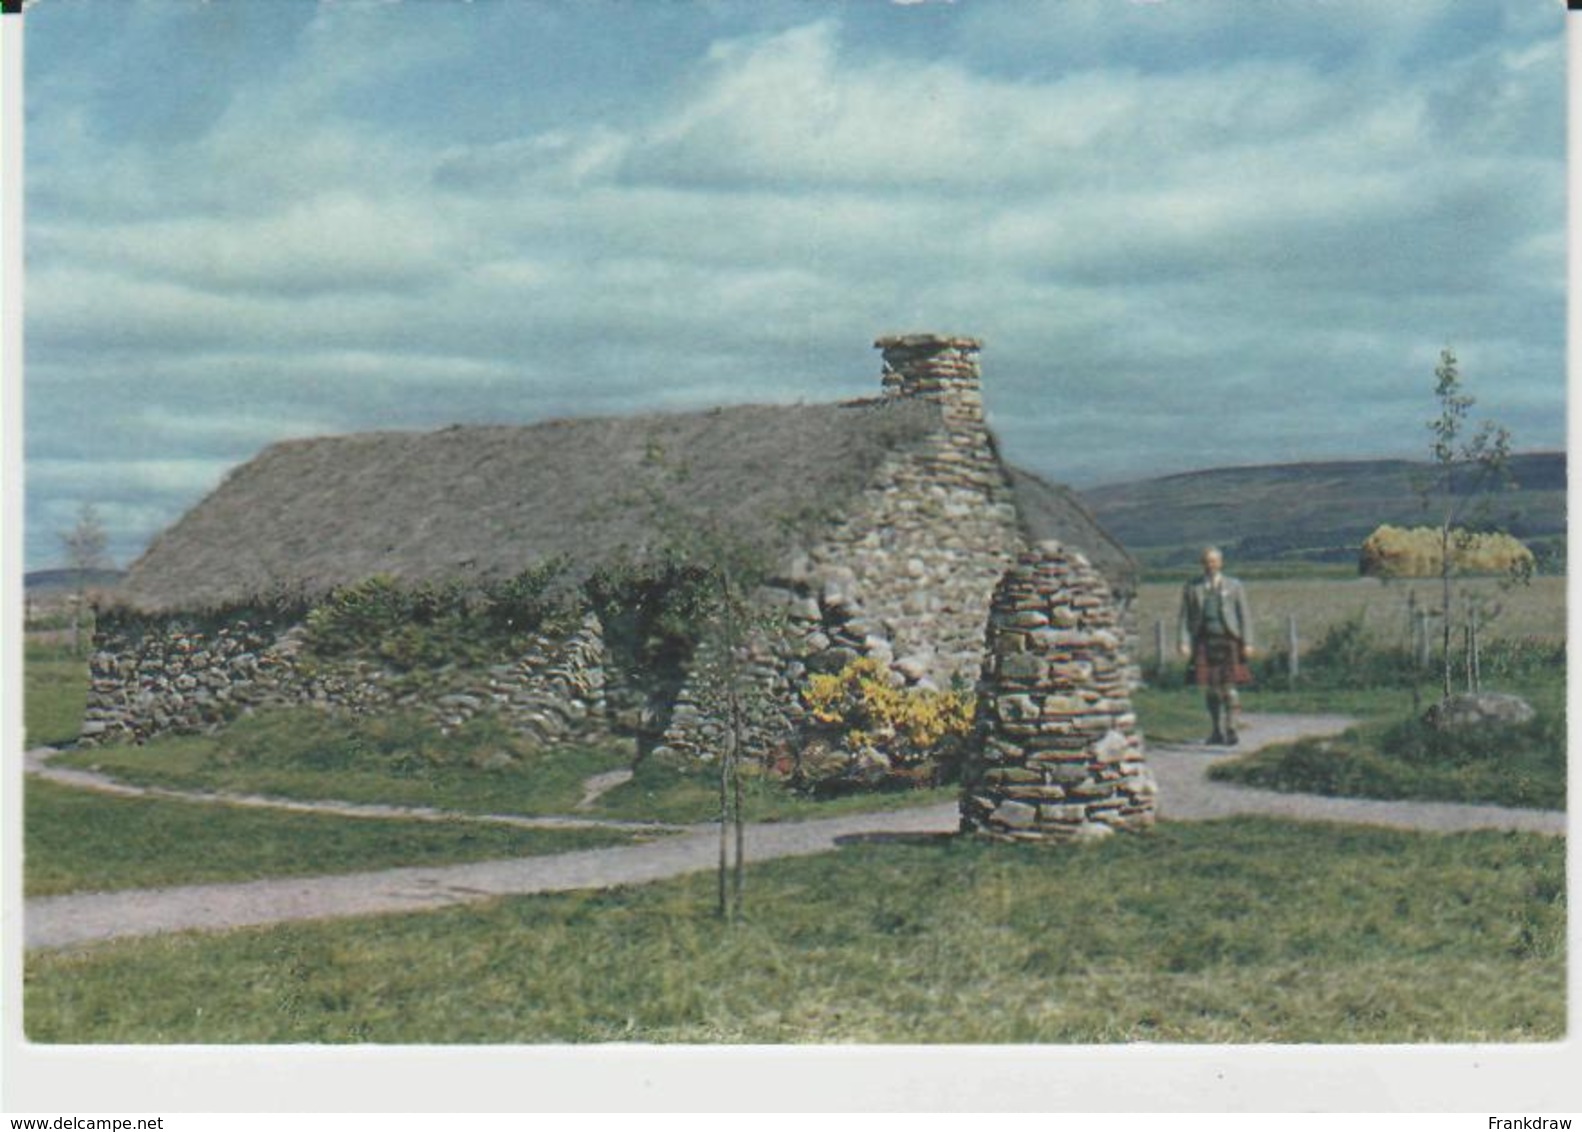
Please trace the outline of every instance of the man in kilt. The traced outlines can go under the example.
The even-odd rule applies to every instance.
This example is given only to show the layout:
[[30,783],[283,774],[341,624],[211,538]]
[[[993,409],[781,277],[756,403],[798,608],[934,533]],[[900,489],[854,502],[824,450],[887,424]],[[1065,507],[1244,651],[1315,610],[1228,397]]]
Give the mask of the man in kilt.
[[1223,556],[1218,548],[1208,547],[1202,553],[1203,575],[1184,585],[1178,622],[1179,647],[1182,655],[1191,659],[1189,681],[1204,688],[1207,707],[1212,720],[1212,733],[1207,742],[1212,745],[1234,745],[1238,743],[1239,703],[1237,687],[1253,681],[1246,663],[1252,654],[1252,623],[1242,583],[1222,573]]

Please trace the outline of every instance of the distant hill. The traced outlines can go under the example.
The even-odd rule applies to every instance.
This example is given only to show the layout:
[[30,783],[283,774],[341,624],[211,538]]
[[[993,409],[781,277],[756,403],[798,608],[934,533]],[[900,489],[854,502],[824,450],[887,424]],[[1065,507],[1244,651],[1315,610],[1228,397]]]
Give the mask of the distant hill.
[[[1093,488],[1079,494],[1103,524],[1147,565],[1162,566],[1192,561],[1201,545],[1219,544],[1234,558],[1244,561],[1354,562],[1362,539],[1382,522],[1411,527],[1431,522],[1413,482],[1430,472],[1429,464],[1400,460],[1363,460],[1221,468]],[[1562,452],[1521,454],[1511,459],[1516,489],[1487,498],[1490,517],[1534,548],[1542,563],[1563,562],[1566,524],[1566,455]]]
[[69,568],[30,571],[24,575],[24,586],[27,596],[37,599],[74,592],[79,588],[102,589],[117,586],[126,574],[123,570],[109,569],[80,571]]

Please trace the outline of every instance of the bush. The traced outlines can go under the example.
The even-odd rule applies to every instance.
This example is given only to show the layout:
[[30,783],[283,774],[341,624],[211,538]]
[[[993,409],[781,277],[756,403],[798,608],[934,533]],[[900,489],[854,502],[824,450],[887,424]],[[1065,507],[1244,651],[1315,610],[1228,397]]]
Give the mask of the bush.
[[[1367,631],[1361,615],[1330,625],[1312,647],[1301,655],[1297,687],[1310,689],[1359,690],[1382,688],[1409,689],[1417,685],[1438,680],[1437,654],[1427,668],[1419,668],[1409,648],[1382,643]],[[1523,683],[1564,669],[1566,657],[1565,643],[1530,638],[1495,638],[1480,646],[1480,675],[1485,686]],[[1288,652],[1283,648],[1259,655],[1251,665],[1258,684],[1272,688],[1287,687]],[[1465,680],[1465,657],[1459,650],[1452,657],[1452,681],[1459,687]]]
[[858,658],[848,663],[839,674],[814,674],[801,693],[810,717],[813,736],[804,752],[842,752],[834,758],[802,758],[794,777],[823,790],[838,779],[879,784],[898,781],[935,785],[954,777],[965,741],[972,731],[977,700],[968,689],[941,690],[897,687],[886,664],[873,658]]
[[1481,648],[1480,668],[1484,678],[1497,681],[1527,681],[1535,677],[1564,672],[1567,661],[1565,642],[1526,637],[1520,638],[1497,639]]
[[551,559],[502,582],[470,589],[456,583],[407,586],[384,574],[336,590],[306,614],[308,649],[320,657],[355,657],[374,660],[399,670],[488,663],[513,652],[532,634],[565,632],[572,625],[572,605],[552,589],[564,566]]
[[[1300,657],[1299,685],[1312,688],[1355,690],[1386,687],[1410,687],[1422,678],[1409,651],[1405,648],[1381,645],[1367,632],[1362,615],[1331,624],[1319,640]],[[1290,656],[1286,650],[1280,649],[1259,656],[1252,666],[1258,683],[1276,687],[1286,687]]]

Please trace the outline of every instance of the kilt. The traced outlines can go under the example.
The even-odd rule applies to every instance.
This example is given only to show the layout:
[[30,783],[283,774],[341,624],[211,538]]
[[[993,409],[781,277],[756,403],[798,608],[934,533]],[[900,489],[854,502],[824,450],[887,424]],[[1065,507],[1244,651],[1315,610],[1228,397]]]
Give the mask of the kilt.
[[1220,687],[1251,684],[1254,678],[1245,663],[1241,642],[1237,638],[1226,635],[1203,634],[1195,642],[1189,679],[1192,684],[1208,687]]

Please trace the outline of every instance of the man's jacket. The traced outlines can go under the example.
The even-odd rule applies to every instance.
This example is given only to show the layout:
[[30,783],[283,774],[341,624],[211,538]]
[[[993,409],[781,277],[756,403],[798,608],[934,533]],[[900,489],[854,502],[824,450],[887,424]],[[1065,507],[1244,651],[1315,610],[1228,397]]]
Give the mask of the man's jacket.
[[[1227,629],[1244,647],[1252,647],[1252,623],[1244,591],[1240,581],[1222,574],[1219,579],[1222,615]],[[1201,577],[1187,583],[1184,587],[1178,620],[1179,643],[1184,647],[1192,647],[1203,627],[1205,604],[1211,585],[1206,577]]]

